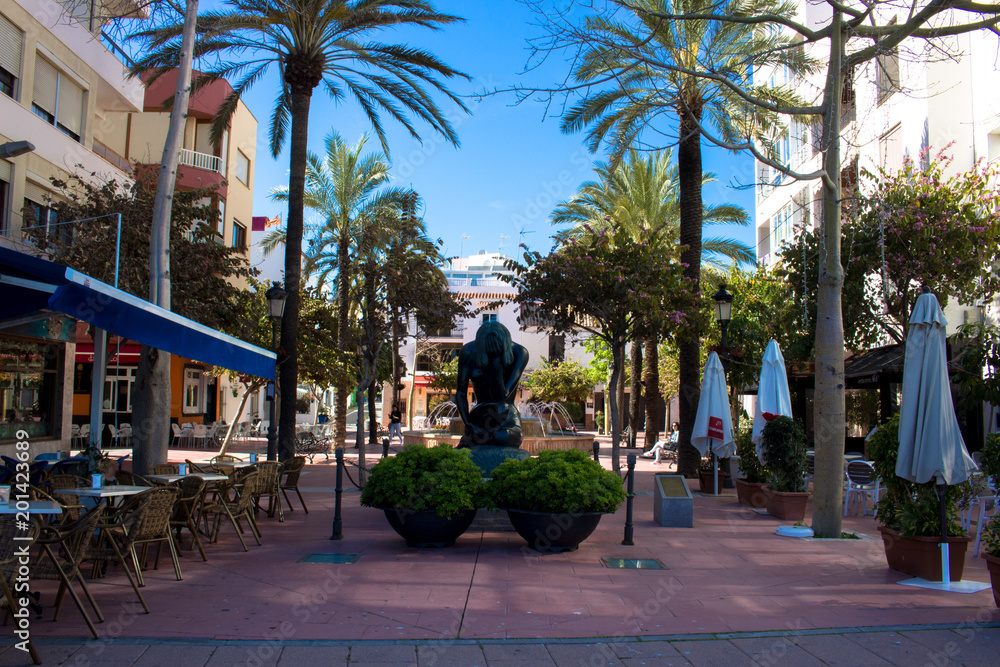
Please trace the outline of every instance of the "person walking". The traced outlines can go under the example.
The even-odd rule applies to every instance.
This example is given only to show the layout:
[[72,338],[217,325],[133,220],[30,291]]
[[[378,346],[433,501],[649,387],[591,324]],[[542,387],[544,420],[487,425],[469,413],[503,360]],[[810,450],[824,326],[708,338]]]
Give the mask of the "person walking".
[[398,403],[394,404],[390,414],[389,435],[389,443],[392,444],[393,436],[398,436],[401,444],[403,441],[401,426],[401,421],[402,417],[400,408]]

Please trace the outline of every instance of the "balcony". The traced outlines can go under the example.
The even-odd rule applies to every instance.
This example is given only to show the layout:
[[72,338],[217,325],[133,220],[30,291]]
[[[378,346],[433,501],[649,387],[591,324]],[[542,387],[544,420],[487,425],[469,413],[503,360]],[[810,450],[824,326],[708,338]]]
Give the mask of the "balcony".
[[187,149],[182,149],[179,161],[178,176],[177,184],[180,189],[187,190],[214,187],[218,188],[217,194],[225,200],[228,195],[222,161],[219,157]]
[[223,174],[221,158],[216,156],[203,153],[187,149],[182,149],[179,164],[198,168]]

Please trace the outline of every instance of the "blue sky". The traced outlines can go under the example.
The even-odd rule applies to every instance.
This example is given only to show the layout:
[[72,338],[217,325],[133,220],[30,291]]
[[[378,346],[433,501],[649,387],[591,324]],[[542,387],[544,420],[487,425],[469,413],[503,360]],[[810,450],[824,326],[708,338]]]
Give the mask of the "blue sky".
[[[436,98],[452,119],[462,145],[457,149],[423,126],[418,126],[424,142],[419,144],[389,118],[383,118],[389,140],[394,184],[414,188],[423,199],[423,214],[430,236],[442,239],[448,256],[466,255],[481,251],[515,254],[519,239],[533,250],[545,252],[552,246],[549,216],[555,204],[570,198],[582,182],[593,179],[593,162],[604,157],[587,152],[583,133],[565,135],[560,132],[557,105],[547,111],[541,102],[526,101],[518,105],[512,94],[467,100],[473,115],[464,115],[445,98]],[[565,77],[570,64],[556,57],[527,75],[521,75],[530,55],[525,39],[542,34],[531,11],[516,0],[436,0],[437,9],[466,18],[466,22],[436,32],[421,30],[384,34],[379,41],[405,42],[431,51],[449,65],[472,76],[472,82],[456,81],[451,89],[462,95],[521,85],[553,85]],[[255,182],[254,215],[286,216],[281,205],[269,201],[271,188],[287,184],[288,148],[276,160],[269,157],[267,124],[277,87],[277,73],[274,69],[267,78],[259,81],[243,99],[259,121]],[[310,149],[322,154],[324,135],[335,129],[352,146],[364,133],[371,134],[366,149],[379,150],[379,145],[358,105],[348,98],[336,105],[318,88],[313,97],[310,121]],[[705,146],[705,170],[715,172],[720,180],[704,189],[705,202],[741,204],[752,216],[753,190],[729,187],[732,182],[752,182],[753,160]],[[750,226],[707,228],[706,235],[729,235],[753,246],[753,232]]]

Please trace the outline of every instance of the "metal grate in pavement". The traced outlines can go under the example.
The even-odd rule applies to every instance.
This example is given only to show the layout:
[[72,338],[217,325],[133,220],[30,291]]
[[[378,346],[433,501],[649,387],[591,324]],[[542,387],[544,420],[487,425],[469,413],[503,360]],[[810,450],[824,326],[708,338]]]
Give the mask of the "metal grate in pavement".
[[310,563],[347,564],[353,564],[359,560],[361,554],[353,553],[319,553],[307,555],[297,562]]
[[602,557],[601,560],[605,567],[623,569],[668,569],[659,559],[634,559],[624,558]]

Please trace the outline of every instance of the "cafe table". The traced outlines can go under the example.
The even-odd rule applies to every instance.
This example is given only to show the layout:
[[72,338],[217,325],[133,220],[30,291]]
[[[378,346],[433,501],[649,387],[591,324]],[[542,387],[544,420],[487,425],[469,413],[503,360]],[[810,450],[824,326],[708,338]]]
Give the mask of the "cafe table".
[[159,483],[167,484],[175,482],[187,476],[197,477],[207,482],[225,481],[229,481],[229,476],[219,473],[195,472],[190,472],[186,475],[176,474],[161,474],[145,475],[146,479]]
[[64,489],[54,490],[53,494],[69,495],[101,499],[110,499],[134,495],[141,493],[150,489],[152,487],[144,486],[123,485],[117,484],[104,485],[99,488],[87,487],[79,487]]

